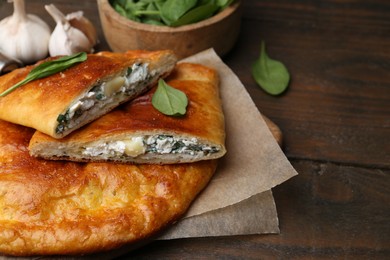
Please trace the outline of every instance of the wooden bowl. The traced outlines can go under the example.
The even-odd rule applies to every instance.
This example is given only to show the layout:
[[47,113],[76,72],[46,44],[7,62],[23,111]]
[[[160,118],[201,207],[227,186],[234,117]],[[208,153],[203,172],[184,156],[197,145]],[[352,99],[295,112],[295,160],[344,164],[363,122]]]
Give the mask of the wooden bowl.
[[241,14],[240,1],[237,1],[233,4],[214,16],[200,22],[175,28],[166,26],[149,25],[133,21],[122,16],[113,9],[108,0],[97,0],[100,18],[105,38],[112,51],[117,52],[122,52],[133,49],[154,50],[169,49],[173,50],[180,59],[192,55],[209,48],[214,48],[218,55],[222,56],[231,50],[238,37],[241,23]]

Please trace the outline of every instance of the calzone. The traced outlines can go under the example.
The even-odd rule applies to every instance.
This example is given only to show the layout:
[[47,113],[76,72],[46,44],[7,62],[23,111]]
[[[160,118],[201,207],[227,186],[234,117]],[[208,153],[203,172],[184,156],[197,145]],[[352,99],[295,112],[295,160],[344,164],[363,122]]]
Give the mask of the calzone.
[[225,142],[224,116],[219,91],[219,81],[217,72],[213,69],[199,64],[179,63],[167,80],[168,85],[185,93],[188,99],[187,110],[185,116],[166,116],[153,107],[151,100],[156,88],[107,114],[81,129],[62,139],[57,140],[38,131],[34,135],[30,142],[29,149],[32,156],[50,159],[57,159],[77,161],[111,161],[127,163],[149,163],[156,164],[185,163],[220,158],[226,153]]
[[[77,129],[101,116],[121,104],[132,99],[151,88],[159,78],[168,75],[175,66],[176,58],[172,51],[129,51],[125,53],[119,53],[103,52],[95,54],[89,54],[87,60],[65,70],[47,77],[35,80],[22,86],[5,96],[0,98],[0,119],[33,128],[55,138],[62,138]],[[0,77],[0,92],[4,91],[23,79],[38,64],[19,69]]]
[[179,219],[200,191],[207,185],[217,166],[217,160],[202,161],[190,164],[150,165],[138,165],[107,163],[81,163],[62,161],[51,161],[30,157],[26,146],[35,130],[0,120],[0,254],[21,256],[86,254],[110,250],[123,246],[133,247],[144,244],[160,231]]

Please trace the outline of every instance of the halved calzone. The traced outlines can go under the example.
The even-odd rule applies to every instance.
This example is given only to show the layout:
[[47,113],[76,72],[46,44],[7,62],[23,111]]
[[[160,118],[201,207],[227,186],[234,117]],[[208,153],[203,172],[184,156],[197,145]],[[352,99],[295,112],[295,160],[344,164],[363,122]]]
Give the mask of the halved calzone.
[[219,82],[217,72],[213,69],[198,64],[180,63],[166,80],[169,85],[184,92],[187,96],[189,101],[186,114],[178,117],[168,116],[163,114],[154,108],[151,102],[155,89],[118,108],[79,130],[64,138],[57,140],[37,131],[32,138],[29,147],[31,155],[48,159],[61,159],[77,161],[112,161],[130,163],[145,163],[162,164],[191,162],[219,158],[225,154],[225,139],[224,118],[219,91]]
[[[87,60],[63,71],[50,76],[27,83],[4,97],[0,97],[0,119],[34,128],[55,138],[61,138],[65,136],[84,125],[105,114],[120,104],[132,99],[151,88],[159,78],[168,75],[175,66],[176,58],[171,51],[129,51],[125,53],[100,52],[96,54],[89,54]],[[36,65],[19,69],[0,77],[0,92],[4,91],[23,79]]]

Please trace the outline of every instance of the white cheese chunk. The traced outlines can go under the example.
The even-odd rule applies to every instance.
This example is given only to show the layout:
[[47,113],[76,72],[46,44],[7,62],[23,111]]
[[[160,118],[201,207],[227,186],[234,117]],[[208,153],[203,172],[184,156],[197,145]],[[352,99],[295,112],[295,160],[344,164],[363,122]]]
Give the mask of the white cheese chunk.
[[146,148],[144,144],[143,139],[142,137],[134,137],[128,140],[124,140],[125,148],[124,153],[129,156],[135,157],[141,154],[144,154],[146,150]]
[[125,154],[132,157],[135,157],[141,154],[145,153],[146,149],[142,137],[133,137],[128,139],[124,140],[108,142],[102,142],[96,143],[86,147],[82,152],[84,155],[93,156],[101,156],[105,158],[112,156]]
[[93,99],[89,99],[85,100],[82,104],[82,106],[81,106],[83,110],[87,110],[94,106],[95,102]]
[[81,107],[82,103],[81,101],[77,101],[76,103],[69,108],[69,118],[72,118],[74,115],[75,111]]
[[135,63],[132,67],[132,72],[127,78],[127,84],[132,84],[139,81],[145,80],[148,74],[148,64],[146,63],[141,65],[137,65]]
[[170,153],[172,151],[173,143],[173,138],[168,137],[168,138],[161,139],[157,139],[156,142],[156,147],[159,152],[163,154],[166,153]]
[[120,89],[124,84],[126,80],[125,78],[126,77],[118,76],[104,83],[103,84],[103,88],[105,96],[109,97],[114,93],[118,92]]

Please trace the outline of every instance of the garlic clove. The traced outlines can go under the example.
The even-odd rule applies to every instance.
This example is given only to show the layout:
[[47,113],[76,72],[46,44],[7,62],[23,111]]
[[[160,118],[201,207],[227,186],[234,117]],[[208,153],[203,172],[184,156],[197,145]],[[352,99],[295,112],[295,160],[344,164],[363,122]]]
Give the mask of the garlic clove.
[[45,8],[53,18],[56,22],[56,26],[50,37],[49,44],[49,50],[50,56],[65,55],[69,55],[74,54],[80,52],[87,52],[89,53],[93,51],[94,42],[93,44],[84,32],[77,28],[72,25],[63,13],[52,4],[50,5],[45,5]]
[[98,42],[98,38],[96,29],[89,19],[88,19],[84,16],[82,11],[78,11],[66,15],[66,18],[72,26],[78,29],[84,33],[86,35],[90,42],[92,46],[96,45]]
[[80,52],[91,52],[91,45],[87,37],[81,31],[70,26],[57,25],[51,35],[49,42],[49,52],[50,56],[67,55],[71,55]]
[[26,14],[24,0],[14,0],[14,11],[12,15],[3,19],[0,23],[0,50],[5,54],[26,64],[33,63],[48,56],[48,45],[50,34],[50,29],[48,25],[36,15]]
[[23,65],[21,61],[12,58],[1,52],[0,53],[0,75],[7,73],[15,69],[22,67]]

